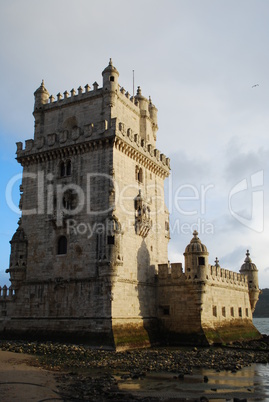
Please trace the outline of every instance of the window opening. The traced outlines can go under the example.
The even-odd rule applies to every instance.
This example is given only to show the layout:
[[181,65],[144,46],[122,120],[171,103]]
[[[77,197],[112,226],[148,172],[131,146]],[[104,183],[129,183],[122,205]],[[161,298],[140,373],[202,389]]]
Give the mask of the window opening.
[[114,245],[115,243],[115,241],[114,236],[107,236],[107,244],[110,245]]
[[62,255],[67,253],[67,238],[65,236],[61,236],[58,240],[58,255]]
[[61,162],[60,167],[60,176],[63,177],[65,176],[65,166],[64,162]]
[[66,164],[66,175],[69,176],[71,175],[71,162],[69,159]]
[[213,316],[216,317],[217,317],[217,306],[213,306]]

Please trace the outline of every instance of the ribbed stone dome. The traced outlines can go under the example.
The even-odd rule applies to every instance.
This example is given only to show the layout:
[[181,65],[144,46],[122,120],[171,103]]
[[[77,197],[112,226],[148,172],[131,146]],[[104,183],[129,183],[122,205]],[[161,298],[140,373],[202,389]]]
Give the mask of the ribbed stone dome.
[[10,242],[10,243],[21,242],[26,242],[27,240],[27,238],[23,229],[20,225],[20,219],[19,221],[19,226],[13,236]]
[[251,260],[249,250],[247,250],[246,255],[246,259],[245,257],[244,263],[241,267],[240,272],[253,271],[258,271],[258,270],[255,264],[251,262],[253,261]]
[[185,252],[186,253],[197,253],[195,252],[203,253],[207,253],[207,249],[205,245],[201,243],[201,241],[198,237],[198,232],[195,230],[193,233],[193,237],[189,245],[186,247]]
[[110,58],[108,66],[103,70],[102,75],[103,75],[108,72],[111,73],[112,73],[112,72],[117,74],[118,75],[119,75],[118,70],[117,71],[116,67],[113,66],[112,59]]

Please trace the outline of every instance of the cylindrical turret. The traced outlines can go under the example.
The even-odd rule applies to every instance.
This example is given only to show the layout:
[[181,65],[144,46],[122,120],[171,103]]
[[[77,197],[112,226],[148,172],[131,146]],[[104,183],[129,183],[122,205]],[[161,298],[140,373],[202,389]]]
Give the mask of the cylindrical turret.
[[39,108],[43,105],[48,103],[49,99],[49,93],[45,87],[44,84],[44,80],[42,80],[42,82],[40,86],[34,93],[35,99],[34,110],[40,109]]
[[209,254],[205,245],[203,245],[198,237],[198,232],[195,230],[193,233],[193,238],[188,246],[186,247],[184,255],[185,259],[185,274],[187,279],[198,279],[203,281],[207,279],[208,271],[208,256]]
[[23,280],[25,279],[27,263],[27,253],[28,241],[19,219],[19,226],[17,229],[10,242],[11,246],[10,265],[9,269],[5,272],[10,274],[10,280],[14,289],[18,289]]
[[103,89],[106,90],[113,91],[117,91],[118,87],[118,81],[119,73],[112,63],[112,59],[110,57],[109,65],[104,69],[102,73],[103,79]]
[[138,86],[137,91],[137,93],[135,97],[135,102],[138,102],[140,110],[147,111],[145,112],[149,113],[149,103],[148,99],[143,96],[142,97],[142,92],[140,86]]
[[248,279],[249,293],[250,301],[252,312],[254,312],[257,301],[258,301],[260,292],[258,282],[258,270],[255,264],[251,261],[249,250],[247,250],[246,257],[244,261],[244,264],[241,266],[240,273],[243,274],[247,275]]
[[155,125],[157,126],[157,114],[158,110],[152,102],[150,97],[149,99],[149,107],[150,117]]

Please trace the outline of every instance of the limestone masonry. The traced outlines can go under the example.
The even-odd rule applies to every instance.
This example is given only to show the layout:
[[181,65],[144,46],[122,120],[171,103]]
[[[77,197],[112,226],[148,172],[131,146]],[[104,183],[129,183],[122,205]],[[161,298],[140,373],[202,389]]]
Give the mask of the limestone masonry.
[[259,334],[252,322],[252,314],[259,296],[257,267],[252,263],[248,252],[239,274],[220,267],[217,258],[213,266],[208,263],[208,252],[196,233],[184,252],[185,260],[184,272],[181,263],[168,264],[167,248],[169,239],[169,214],[164,202],[164,179],[170,175],[170,160],[156,148],[157,110],[150,99],[144,97],[139,86],[134,97],[117,84],[119,75],[111,60],[102,73],[104,85],[101,89],[95,81],[92,89],[87,85],[63,94],[58,93],[57,98],[50,96],[43,82],[35,92],[34,116],[35,122],[34,139],[27,140],[24,148],[21,142],[17,143],[17,160],[23,167],[20,207],[22,212],[18,228],[11,241],[11,253],[9,270],[11,286],[0,288],[0,331],[3,336],[51,339],[80,340],[101,346],[123,347],[128,346],[143,346],[162,341],[172,344],[187,343],[219,343],[242,339],[258,338]]

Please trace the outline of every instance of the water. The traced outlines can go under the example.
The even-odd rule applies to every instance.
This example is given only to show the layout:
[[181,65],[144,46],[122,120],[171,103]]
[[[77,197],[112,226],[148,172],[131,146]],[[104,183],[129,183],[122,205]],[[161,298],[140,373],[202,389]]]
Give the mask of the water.
[[[236,398],[241,399],[247,399],[248,402],[253,401],[258,401],[269,402],[269,392],[268,369],[266,365],[254,364],[235,373],[226,371],[218,372],[208,369],[194,370],[192,375],[186,375],[183,379],[179,379],[172,373],[148,373],[145,378],[135,380],[131,379],[124,381],[118,378],[119,389],[129,392],[139,397],[157,397],[167,399],[185,398],[187,400],[194,400],[199,401],[202,396],[208,398],[211,402],[215,401],[222,402],[232,401]],[[208,376],[208,383],[204,383],[204,376]]]
[[261,334],[264,334],[269,335],[269,318],[253,318],[253,322],[256,327]]
[[[200,397],[205,396],[211,402],[232,402],[234,398],[245,399],[249,402],[256,401],[269,402],[269,365],[261,364],[253,364],[234,373],[226,371],[218,372],[207,369],[198,369],[193,371],[193,375],[187,375],[182,379],[174,378],[177,376],[170,373],[148,373],[146,378],[122,380],[119,376],[118,380],[119,388],[129,392],[140,397],[153,396],[165,399],[170,398],[186,398],[186,400],[200,400]],[[269,335],[269,318],[254,318],[253,322],[260,333]],[[204,384],[204,376],[208,376],[209,382]]]

